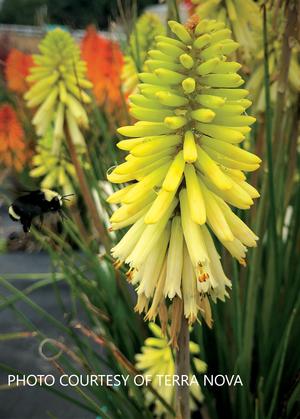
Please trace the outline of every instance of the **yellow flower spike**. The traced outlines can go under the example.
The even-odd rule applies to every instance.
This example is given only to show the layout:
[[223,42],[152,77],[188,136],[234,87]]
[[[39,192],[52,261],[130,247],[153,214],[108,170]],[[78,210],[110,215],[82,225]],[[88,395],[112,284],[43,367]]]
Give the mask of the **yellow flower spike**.
[[184,138],[183,153],[184,161],[188,163],[192,163],[196,161],[197,159],[197,150],[195,141],[195,137],[191,131],[187,131],[185,134]]
[[[47,34],[39,45],[40,54],[33,55],[34,66],[30,70],[30,74],[27,79],[34,83],[29,90],[24,96],[27,101],[29,107],[39,106],[33,119],[33,123],[36,128],[36,133],[40,136],[45,136],[50,126],[54,124],[53,151],[58,152],[60,148],[60,140],[64,138],[63,127],[66,120],[72,139],[75,145],[80,145],[82,152],[85,145],[84,139],[79,127],[88,128],[89,123],[86,111],[81,103],[91,103],[91,98],[83,89],[92,87],[91,83],[86,79],[86,67],[80,58],[80,50],[71,35],[60,29],[55,29]],[[61,174],[61,184],[63,176]]]
[[74,167],[68,160],[63,148],[59,151],[59,155],[53,148],[53,130],[49,129],[45,136],[39,139],[36,146],[36,153],[32,161],[34,167],[29,173],[31,177],[36,177],[45,176],[41,181],[41,186],[46,189],[51,189],[59,186],[64,194],[74,193],[73,184],[76,180],[76,176]]
[[[212,322],[209,300],[226,300],[231,283],[224,273],[211,233],[212,231],[221,243],[240,263],[245,264],[246,246],[255,246],[257,237],[231,210],[229,205],[248,210],[259,193],[247,183],[243,171],[251,171],[258,168],[261,159],[238,146],[249,132],[254,119],[244,113],[251,103],[247,98],[247,90],[238,87],[244,82],[236,72],[240,69],[240,64],[226,57],[239,45],[230,39],[230,33],[221,22],[204,20],[195,27],[196,23],[185,26],[171,22],[170,27],[178,39],[159,36],[149,52],[148,66],[140,76],[139,92],[131,98],[131,114],[141,120],[134,125],[120,128],[119,133],[129,138],[119,142],[118,147],[129,152],[123,163],[113,170],[107,177],[117,183],[129,181],[131,187],[122,194],[118,192],[112,196],[111,202],[122,204],[112,215],[112,230],[133,224],[122,240],[122,246],[114,248],[113,254],[119,264],[124,262],[130,265],[130,280],[138,292],[137,311],[146,313],[146,319],[152,319],[166,306],[165,297],[171,300],[171,311],[178,313],[183,308],[185,316],[192,324],[200,313],[211,328]],[[180,324],[174,321],[172,333],[174,343],[175,330]],[[130,242],[128,252],[125,246],[127,234]],[[156,371],[155,365],[151,371]]]
[[169,169],[162,185],[163,189],[167,191],[171,192],[177,189],[181,180],[184,171],[185,163],[183,156],[183,152],[181,151],[180,151],[175,158]]
[[200,185],[199,180],[196,173],[193,165],[187,164],[184,171],[186,184],[187,195],[189,204],[189,208],[191,213],[191,219],[196,223],[201,225],[206,222],[206,207],[205,202]]

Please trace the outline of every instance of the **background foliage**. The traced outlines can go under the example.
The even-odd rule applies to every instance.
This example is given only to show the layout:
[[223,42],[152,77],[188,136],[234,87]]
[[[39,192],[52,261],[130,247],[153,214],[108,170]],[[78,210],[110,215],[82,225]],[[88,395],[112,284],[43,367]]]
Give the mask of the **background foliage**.
[[[26,25],[36,25],[39,12],[45,13],[45,8],[43,12],[43,7],[47,6],[47,11],[45,15],[45,19],[47,23],[51,23],[67,25],[73,28],[83,28],[92,23],[96,24],[102,29],[106,28],[110,21],[115,20],[118,16],[118,0],[90,0],[87,5],[86,0],[4,0],[0,12],[0,20],[2,23]],[[141,10],[148,5],[155,3],[150,0],[138,0],[138,9]],[[129,3],[123,2],[125,8],[129,7]]]

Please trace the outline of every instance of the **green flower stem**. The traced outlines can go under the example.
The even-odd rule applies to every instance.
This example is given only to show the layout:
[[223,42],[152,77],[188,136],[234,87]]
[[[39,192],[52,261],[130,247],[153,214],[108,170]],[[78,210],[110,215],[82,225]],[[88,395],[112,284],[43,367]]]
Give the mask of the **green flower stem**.
[[90,212],[92,220],[97,231],[106,250],[109,252],[110,248],[110,244],[108,238],[107,233],[104,227],[99,218],[96,206],[92,196],[88,185],[86,179],[84,172],[78,158],[77,153],[75,148],[71,137],[67,125],[65,125],[65,134],[66,140],[71,157],[73,163],[77,174],[79,184],[87,207]]
[[275,137],[274,146],[274,153],[281,160],[282,154],[277,153],[280,148],[283,139],[282,132],[282,118],[285,102],[285,97],[288,85],[288,78],[291,56],[291,51],[292,47],[291,43],[291,39],[298,37],[296,32],[298,27],[297,22],[297,18],[299,11],[300,3],[296,1],[291,1],[287,7],[287,16],[285,30],[284,30],[281,54],[281,60],[278,78],[278,83],[276,103],[276,111],[274,121],[274,133]]
[[[132,56],[135,62],[138,72],[141,72],[142,70],[141,58],[140,53],[139,39],[139,35],[137,31],[137,26],[135,23],[134,26],[133,30],[134,36],[134,46],[135,50],[133,54],[132,52]],[[137,1],[135,0],[133,3],[133,10],[134,20],[136,23],[137,15]]]
[[[180,23],[180,17],[178,7],[177,0],[167,0],[168,13],[167,20],[175,20]],[[171,32],[170,33],[171,35]]]
[[[188,322],[183,313],[182,312],[182,317],[180,330],[178,338],[178,345],[179,349],[176,355],[176,374],[180,376],[189,376],[190,366],[189,339],[189,329]],[[176,395],[176,413],[178,418],[186,419],[190,419],[189,393],[189,388],[187,385],[177,386]]]
[[276,206],[274,184],[273,158],[272,143],[272,116],[270,94],[269,62],[268,48],[267,25],[266,7],[264,5],[263,10],[263,22],[264,44],[264,62],[265,84],[266,115],[266,136],[267,148],[268,170],[269,171],[268,178],[269,185],[270,203],[270,219],[271,233],[273,242],[275,271],[279,274],[279,256],[277,240],[276,221]]

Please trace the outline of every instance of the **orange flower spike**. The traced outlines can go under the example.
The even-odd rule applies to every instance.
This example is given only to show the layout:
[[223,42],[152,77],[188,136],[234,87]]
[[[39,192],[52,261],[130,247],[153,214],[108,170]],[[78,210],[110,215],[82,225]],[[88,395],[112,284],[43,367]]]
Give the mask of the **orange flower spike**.
[[17,93],[22,93],[26,92],[28,88],[28,84],[26,81],[26,77],[28,76],[30,67],[34,66],[33,65],[33,61],[31,55],[26,54],[16,49],[12,49],[9,54],[6,61],[5,66],[5,74],[7,82],[8,88],[13,91]]
[[27,159],[26,154],[24,151],[26,147],[24,139],[25,137],[23,129],[13,108],[9,104],[5,104],[0,107],[0,163],[2,163],[7,167],[14,167],[17,171],[21,171],[25,164]]
[[117,43],[100,36],[97,32],[94,26],[89,26],[81,43],[82,57],[87,63],[87,69],[88,77],[94,86],[94,94],[98,103],[102,105],[106,102],[109,108],[117,106],[121,104],[121,96],[120,92],[121,80],[121,71],[123,63],[123,56]]

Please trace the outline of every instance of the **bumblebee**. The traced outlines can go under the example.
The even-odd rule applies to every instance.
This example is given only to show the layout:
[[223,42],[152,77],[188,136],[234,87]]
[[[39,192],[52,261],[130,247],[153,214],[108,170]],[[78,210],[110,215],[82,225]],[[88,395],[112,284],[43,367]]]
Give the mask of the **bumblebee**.
[[10,206],[8,210],[8,214],[13,221],[19,222],[22,224],[23,230],[25,233],[29,232],[31,227],[32,221],[35,217],[40,217],[41,223],[43,222],[43,218],[44,214],[49,213],[54,213],[56,212],[63,216],[62,209],[63,201],[66,197],[71,195],[60,196],[57,192],[47,189],[42,189],[40,190],[32,191],[25,195],[18,197]]

